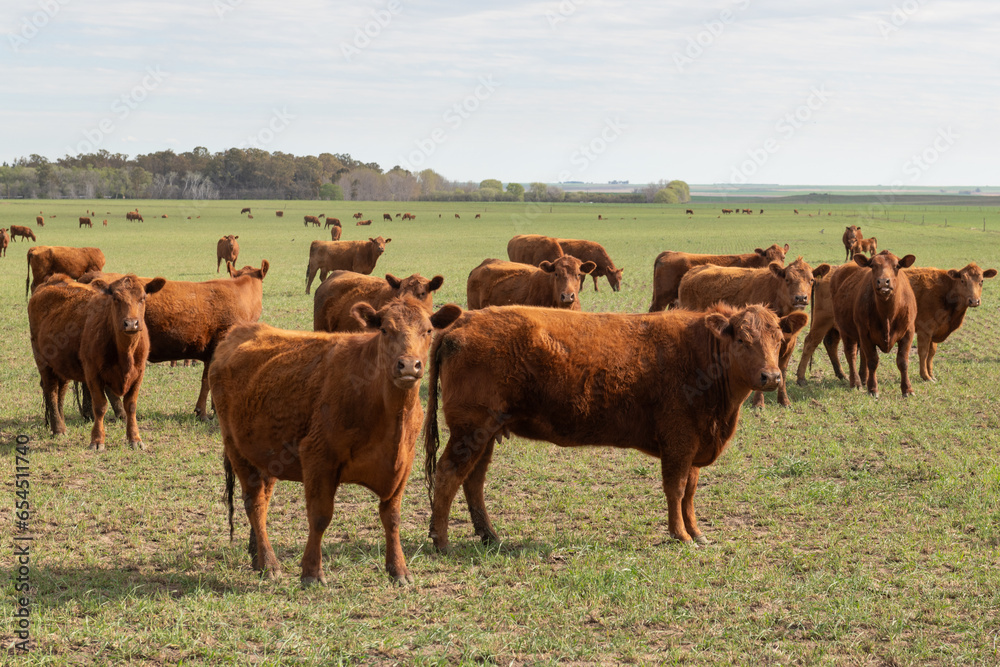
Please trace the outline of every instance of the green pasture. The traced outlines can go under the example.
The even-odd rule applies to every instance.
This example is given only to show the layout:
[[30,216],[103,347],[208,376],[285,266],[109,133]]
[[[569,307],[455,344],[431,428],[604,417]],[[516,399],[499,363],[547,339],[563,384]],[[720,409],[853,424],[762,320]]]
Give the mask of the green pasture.
[[[516,438],[496,448],[486,496],[502,543],[485,549],[475,538],[461,494],[452,510],[450,554],[434,554],[427,537],[429,513],[419,448],[403,507],[402,542],[416,585],[397,589],[384,571],[384,539],[374,496],[359,487],[342,487],[323,549],[328,586],[301,590],[297,579],[307,531],[301,485],[280,483],[270,511],[269,534],[286,576],[264,582],[248,567],[246,518],[238,511],[236,542],[229,541],[218,425],[198,422],[192,413],[202,369],[155,365],[147,369],[138,406],[147,452],[128,450],[121,424],[109,423],[106,453],[88,451],[89,428],[67,404],[68,434],[55,440],[44,429],[41,393],[30,349],[24,291],[26,242],[17,241],[0,260],[0,393],[0,452],[3,456],[4,600],[0,608],[0,663],[49,664],[624,664],[819,664],[868,665],[993,664],[1000,662],[1000,418],[998,414],[1000,281],[987,282],[980,306],[938,351],[936,385],[920,382],[914,349],[910,368],[917,396],[901,399],[893,356],[881,359],[881,399],[850,390],[834,378],[824,355],[817,354],[808,387],[790,386],[791,408],[747,409],[728,451],[702,474],[696,507],[710,546],[686,548],[669,540],[658,461],[630,451],[566,449]],[[303,225],[303,214],[339,217],[347,240],[379,235],[392,238],[374,274],[446,276],[436,301],[464,304],[467,272],[487,257],[506,258],[506,241],[516,233],[535,233],[599,240],[625,272],[623,291],[613,294],[604,278],[596,294],[589,279],[581,297],[584,310],[645,311],[650,303],[653,258],[661,251],[745,252],[777,242],[814,264],[842,262],[844,225],[857,224],[883,248],[917,257],[917,266],[1000,268],[1000,207],[779,204],[751,200],[669,206],[354,202],[0,201],[0,226],[30,225],[43,245],[99,246],[110,270],[185,280],[215,279],[215,242],[223,234],[239,234],[240,265],[269,261],[262,320],[286,328],[311,328],[313,298],[304,293],[308,244],[330,232]],[[26,657],[14,654],[14,439],[30,437],[32,650]],[[137,205],[146,222],[125,222],[124,213]],[[86,210],[95,210],[93,229],[77,227]],[[721,207],[754,209],[753,215],[721,215]],[[370,227],[354,226],[355,211],[374,221]],[[403,211],[417,214],[414,223],[394,218]]]

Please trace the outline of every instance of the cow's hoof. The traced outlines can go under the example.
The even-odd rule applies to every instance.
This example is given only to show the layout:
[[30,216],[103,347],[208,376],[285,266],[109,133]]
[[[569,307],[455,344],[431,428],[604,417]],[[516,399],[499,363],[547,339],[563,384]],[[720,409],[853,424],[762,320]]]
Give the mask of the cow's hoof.
[[90,444],[90,448],[96,451],[100,452],[105,451],[105,444],[102,442],[93,442]]
[[403,587],[414,583],[414,577],[408,571],[404,574],[398,574],[393,576],[394,581],[398,586]]
[[796,384],[801,387],[803,387],[807,386],[808,382],[805,378],[799,378],[796,380]]
[[903,398],[907,398],[914,395],[916,393],[911,389],[909,390],[905,390],[901,393]]
[[695,537],[694,540],[697,544],[702,545],[707,545],[711,543],[703,534]]
[[136,440],[134,441],[129,441],[129,445],[131,449],[143,451],[147,450],[144,444],[141,440]]
[[323,577],[322,573],[319,577],[305,576],[301,577],[301,584],[303,588],[308,588],[313,585],[318,584],[326,586],[327,582],[324,575]]
[[872,398],[878,399],[879,397],[879,393],[877,390],[873,391],[869,390],[868,393]]

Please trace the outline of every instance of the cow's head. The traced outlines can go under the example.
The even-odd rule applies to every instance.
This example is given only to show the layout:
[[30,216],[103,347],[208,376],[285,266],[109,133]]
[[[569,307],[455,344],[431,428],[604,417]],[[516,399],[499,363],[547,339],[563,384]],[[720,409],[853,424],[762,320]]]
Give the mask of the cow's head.
[[391,242],[392,238],[384,238],[380,236],[376,238],[369,238],[370,245],[374,258],[377,258],[384,253],[386,244]]
[[248,265],[238,270],[236,270],[232,262],[227,260],[227,270],[233,279],[246,275],[256,278],[262,281],[266,275],[269,269],[269,262],[264,258],[259,269]]
[[743,389],[769,391],[776,390],[783,380],[779,366],[779,355],[784,338],[801,330],[808,321],[807,313],[795,311],[780,319],[767,307],[757,304],[738,309],[719,303],[705,314],[705,325],[721,345],[723,362],[727,367],[730,383]]
[[109,284],[100,278],[96,278],[90,283],[94,288],[110,298],[111,308],[110,319],[117,332],[133,335],[142,331],[147,295],[155,293],[162,289],[166,282],[164,278],[158,277],[148,281],[143,286],[143,281],[134,274],[127,274]]
[[765,258],[769,263],[776,262],[783,266],[784,264],[786,254],[789,249],[789,245],[786,243],[783,247],[776,244],[774,244],[766,249],[756,248],[755,253]]
[[861,239],[861,226],[850,225],[845,228],[845,238]]
[[619,292],[621,289],[623,273],[623,269],[616,269],[607,271],[607,277],[611,287],[614,292]]
[[885,250],[870,259],[862,254],[854,254],[854,262],[862,267],[871,269],[871,278],[874,291],[879,298],[886,299],[892,298],[898,283],[900,269],[909,267],[916,261],[912,253],[900,258]]
[[429,307],[433,307],[433,292],[439,289],[442,285],[444,280],[443,276],[437,275],[429,280],[415,273],[406,278],[400,279],[390,274],[386,274],[385,278],[387,283],[393,291],[393,297],[409,295],[424,303]]
[[991,269],[983,270],[974,262],[959,270],[948,270],[947,274],[951,281],[951,285],[948,296],[949,303],[959,306],[978,307],[981,303],[981,292],[985,280],[997,276],[997,269]]
[[579,309],[579,289],[584,275],[591,273],[597,267],[593,261],[582,262],[578,259],[569,255],[564,255],[553,261],[542,261],[537,268],[551,276],[552,294],[552,307],[575,309]]
[[444,329],[462,314],[462,309],[454,304],[447,304],[434,313],[422,302],[409,295],[393,299],[377,312],[368,302],[356,303],[351,310],[351,315],[368,331],[376,332],[378,343],[378,368],[387,374],[390,381],[399,389],[411,389],[417,386],[423,376],[428,351],[431,344],[434,329]]
[[808,306],[815,278],[828,274],[831,268],[829,264],[822,264],[813,269],[800,256],[792,263],[786,267],[782,267],[777,261],[769,264],[768,268],[772,275],[781,281],[777,301],[781,306],[778,312],[787,312],[794,309],[803,309]]

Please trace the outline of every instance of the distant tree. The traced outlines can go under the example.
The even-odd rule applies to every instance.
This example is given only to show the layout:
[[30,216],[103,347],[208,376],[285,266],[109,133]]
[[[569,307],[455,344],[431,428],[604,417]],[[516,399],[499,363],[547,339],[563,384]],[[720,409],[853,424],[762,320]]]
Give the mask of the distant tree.
[[530,184],[526,199],[537,202],[543,201],[546,199],[548,187],[546,183],[538,182],[534,182]]
[[496,201],[501,199],[502,190],[498,188],[488,187],[479,187],[477,201]]
[[480,182],[479,189],[485,189],[487,188],[502,191],[503,187],[501,181],[496,179],[487,179]]
[[677,191],[671,188],[664,188],[657,191],[654,197],[654,203],[663,204],[675,204],[681,201]]
[[319,195],[321,199],[339,201],[344,199],[344,194],[342,189],[339,185],[331,183],[326,183],[321,186],[319,190]]
[[685,203],[690,201],[690,188],[688,184],[681,180],[672,180],[667,185],[667,187],[677,192],[679,199],[679,203]]
[[525,188],[520,183],[510,182],[507,186],[506,191],[513,201],[525,201]]

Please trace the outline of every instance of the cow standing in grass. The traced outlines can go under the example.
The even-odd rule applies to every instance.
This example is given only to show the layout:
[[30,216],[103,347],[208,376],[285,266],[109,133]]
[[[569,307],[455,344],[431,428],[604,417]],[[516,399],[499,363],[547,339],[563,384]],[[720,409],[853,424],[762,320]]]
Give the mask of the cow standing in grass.
[[470,309],[507,305],[524,305],[581,310],[579,291],[583,278],[596,267],[593,262],[582,262],[577,258],[565,255],[553,262],[543,261],[538,267],[495,259],[487,259],[470,272],[467,282],[467,302]]
[[238,235],[228,235],[219,239],[217,243],[217,274],[219,271],[222,260],[228,263],[236,264],[239,253]]
[[11,225],[9,229],[12,241],[16,241],[16,237],[21,237],[27,240],[38,241],[34,233],[29,227],[17,225]]
[[386,245],[393,239],[379,236],[365,241],[341,241],[335,242],[315,241],[311,242],[306,277],[306,294],[310,293],[312,283],[318,271],[323,282],[330,272],[336,270],[347,270],[367,275],[371,274],[379,257],[384,253]]
[[26,297],[32,292],[50,276],[59,273],[66,275],[76,280],[88,272],[101,271],[105,264],[105,256],[98,247],[34,246],[27,251],[27,258]]
[[377,310],[393,299],[408,295],[424,303],[429,309],[433,308],[433,293],[443,285],[444,277],[437,275],[428,280],[417,273],[401,279],[387,273],[383,279],[352,272],[353,271],[333,271],[320,285],[314,296],[314,331],[351,332],[363,330],[362,324],[351,314],[354,304],[365,302]]

